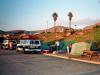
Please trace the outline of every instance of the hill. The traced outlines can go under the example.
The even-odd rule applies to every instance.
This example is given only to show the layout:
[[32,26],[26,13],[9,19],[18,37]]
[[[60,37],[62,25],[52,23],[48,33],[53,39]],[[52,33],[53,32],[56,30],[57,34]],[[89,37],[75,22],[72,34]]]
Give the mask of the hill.
[[38,33],[49,32],[55,32],[56,29],[56,32],[63,32],[66,28],[67,30],[67,27],[61,26],[54,26],[56,27],[47,28],[49,29],[40,30],[34,31]]
[[20,34],[24,33],[30,35],[31,35],[37,32],[33,31],[29,31],[23,30],[17,30],[5,31],[0,30],[0,34],[11,34],[9,35]]
[[[74,29],[70,29],[72,30],[70,32],[69,29],[66,27],[62,26],[58,26],[52,27],[48,29],[42,30],[33,31],[19,30],[8,31],[4,32],[6,31],[1,31],[2,33],[13,34],[11,35],[15,34],[19,34],[15,36],[19,36],[20,34],[20,36],[24,33],[28,35],[33,35],[37,33],[38,33],[39,38],[42,40],[47,41],[45,42],[53,41],[61,39],[64,39],[66,41],[67,40],[71,40],[69,39],[76,41],[74,42],[86,41],[91,40],[92,36],[91,38],[91,34],[94,29],[94,27],[99,26],[100,26],[100,22],[96,23],[95,24],[86,26],[83,30],[77,29],[78,30]],[[99,28],[98,30],[100,31]],[[56,33],[55,31],[56,29]]]
[[[88,41],[92,39],[91,35],[93,30],[94,30],[94,27],[99,26],[100,26],[100,22],[99,22],[97,23],[96,23],[92,25],[90,25],[86,27],[82,30],[79,29],[75,30],[76,29],[71,29],[71,34],[67,36],[65,35],[69,33],[69,32],[68,28],[64,27],[58,26],[58,30],[55,34],[54,29],[54,27],[49,29],[48,31],[52,31],[47,33],[42,33],[41,36],[43,38],[40,38],[47,42],[50,41],[62,39],[67,40],[74,40],[76,42]],[[63,27],[63,31],[61,33],[60,31]],[[61,28],[60,29],[60,27],[61,27]],[[99,31],[100,31],[100,30],[99,29]],[[99,34],[98,33],[98,35],[99,35]]]
[[87,26],[83,29],[85,30],[92,29],[97,26],[100,26],[100,22],[96,23],[92,25]]

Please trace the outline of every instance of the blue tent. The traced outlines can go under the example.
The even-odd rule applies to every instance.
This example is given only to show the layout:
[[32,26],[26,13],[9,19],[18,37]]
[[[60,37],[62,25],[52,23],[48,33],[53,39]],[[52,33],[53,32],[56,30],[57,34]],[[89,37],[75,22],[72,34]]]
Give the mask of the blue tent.
[[41,44],[41,50],[49,50],[49,47],[47,43],[42,41]]

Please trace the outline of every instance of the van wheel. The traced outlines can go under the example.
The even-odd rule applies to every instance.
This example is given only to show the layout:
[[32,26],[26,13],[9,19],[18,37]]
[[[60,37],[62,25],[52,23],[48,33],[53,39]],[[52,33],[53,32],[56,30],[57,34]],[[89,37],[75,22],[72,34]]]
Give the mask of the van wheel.
[[19,51],[16,47],[16,52],[20,52]]
[[19,52],[19,50],[16,50],[16,52]]

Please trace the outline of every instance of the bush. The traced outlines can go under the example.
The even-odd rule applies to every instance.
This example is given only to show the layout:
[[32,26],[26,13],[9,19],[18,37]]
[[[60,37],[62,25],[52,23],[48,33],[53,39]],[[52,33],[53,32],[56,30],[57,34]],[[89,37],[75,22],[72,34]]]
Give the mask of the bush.
[[83,37],[82,39],[82,36],[78,35],[80,36],[77,36],[77,41],[82,41]]
[[97,26],[93,28],[91,38],[92,42],[96,42],[98,46],[99,44],[100,46],[100,26]]
[[45,32],[41,32],[41,34],[45,34]]
[[51,45],[54,45],[56,40],[54,40],[52,41],[47,42]]

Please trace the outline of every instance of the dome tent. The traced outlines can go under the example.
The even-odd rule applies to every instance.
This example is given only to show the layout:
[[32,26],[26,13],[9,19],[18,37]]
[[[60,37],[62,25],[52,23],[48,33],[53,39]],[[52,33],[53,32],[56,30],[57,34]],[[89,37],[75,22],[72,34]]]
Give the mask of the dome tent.
[[72,40],[69,40],[68,39],[67,44],[73,44],[76,43]]
[[66,46],[64,41],[62,40],[60,40],[60,50],[61,52],[65,52],[66,50]]
[[81,56],[81,54],[82,54],[84,50],[90,50],[90,48],[91,44],[84,42],[79,42],[74,44],[73,43],[70,55],[77,56]]

